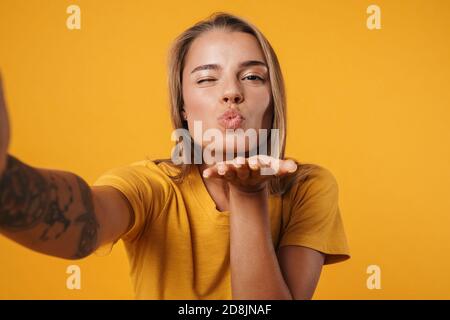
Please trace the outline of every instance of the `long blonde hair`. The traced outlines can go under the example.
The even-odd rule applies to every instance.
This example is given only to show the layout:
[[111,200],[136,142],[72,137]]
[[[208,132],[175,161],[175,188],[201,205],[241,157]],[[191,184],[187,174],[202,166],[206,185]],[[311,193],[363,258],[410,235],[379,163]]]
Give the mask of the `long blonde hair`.
[[[244,19],[231,14],[220,12],[216,12],[204,20],[200,21],[180,34],[174,41],[169,53],[168,60],[168,81],[172,126],[176,129],[184,128],[188,130],[187,123],[182,116],[182,111],[184,104],[182,92],[182,74],[185,63],[185,58],[192,43],[195,39],[205,32],[218,29],[233,32],[243,32],[253,35],[259,43],[268,66],[270,84],[271,84],[273,115],[272,125],[271,129],[279,129],[279,155],[271,155],[284,160],[286,136],[286,98],[284,81],[279,62],[275,52],[266,37],[259,31],[257,27]],[[270,193],[275,194],[283,193],[288,186],[284,181],[280,181],[280,178],[276,177],[270,181]],[[177,166],[180,170],[179,174],[171,177],[177,182],[182,182],[192,168],[196,164],[182,164]],[[170,159],[155,160],[155,163],[164,162],[171,162]],[[301,168],[304,174],[307,165],[302,165]]]

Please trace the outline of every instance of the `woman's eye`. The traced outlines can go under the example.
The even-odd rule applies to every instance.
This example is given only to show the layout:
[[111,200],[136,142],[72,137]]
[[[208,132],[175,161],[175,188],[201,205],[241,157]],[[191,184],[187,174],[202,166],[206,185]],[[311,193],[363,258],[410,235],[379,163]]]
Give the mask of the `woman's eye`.
[[250,75],[243,78],[246,79],[253,81],[258,80],[260,81],[264,80],[264,79],[256,75]]
[[[242,79],[247,79],[251,81],[263,81],[265,80],[261,77],[256,75],[249,75],[245,77]],[[205,82],[209,82],[216,81],[216,79],[211,78],[207,78],[205,79],[201,79],[197,81],[197,84],[200,84]]]
[[214,79],[202,79],[196,82],[199,84],[200,84],[204,82],[208,82],[216,80]]

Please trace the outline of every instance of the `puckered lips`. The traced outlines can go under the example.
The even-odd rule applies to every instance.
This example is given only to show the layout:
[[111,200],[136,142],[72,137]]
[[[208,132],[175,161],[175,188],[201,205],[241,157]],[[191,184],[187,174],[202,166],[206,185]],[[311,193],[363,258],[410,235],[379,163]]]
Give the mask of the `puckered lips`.
[[234,129],[241,128],[242,124],[243,123],[245,119],[242,114],[238,111],[233,109],[227,109],[222,115],[218,117],[218,121],[220,125],[226,129]]

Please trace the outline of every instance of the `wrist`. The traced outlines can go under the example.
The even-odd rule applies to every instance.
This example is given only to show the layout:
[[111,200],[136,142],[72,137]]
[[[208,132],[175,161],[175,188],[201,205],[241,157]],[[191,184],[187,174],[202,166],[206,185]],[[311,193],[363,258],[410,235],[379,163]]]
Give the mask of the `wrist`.
[[229,189],[230,197],[232,196],[241,197],[251,197],[266,196],[268,193],[268,187],[267,183],[265,183],[259,186],[249,187],[245,187],[234,185],[230,183],[229,185]]

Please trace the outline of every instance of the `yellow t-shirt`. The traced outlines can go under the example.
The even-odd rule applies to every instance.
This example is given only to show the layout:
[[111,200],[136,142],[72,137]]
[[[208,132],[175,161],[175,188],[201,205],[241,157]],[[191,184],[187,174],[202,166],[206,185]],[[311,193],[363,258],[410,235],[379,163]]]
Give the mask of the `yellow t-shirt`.
[[[134,223],[130,230],[122,237],[130,263],[130,274],[137,299],[232,299],[231,290],[229,248],[229,211],[219,212],[206,188],[196,165],[181,184],[176,184],[169,176],[175,173],[175,168],[164,162],[157,164],[149,160],[143,160],[107,171],[93,185],[109,185],[121,191],[129,201],[134,212]],[[282,196],[270,195],[269,200],[272,236],[275,248],[288,245],[297,245],[311,248],[326,254],[326,264],[342,261],[350,258],[348,246],[338,205],[338,189],[336,181],[331,172],[318,165],[309,178],[295,185]]]

